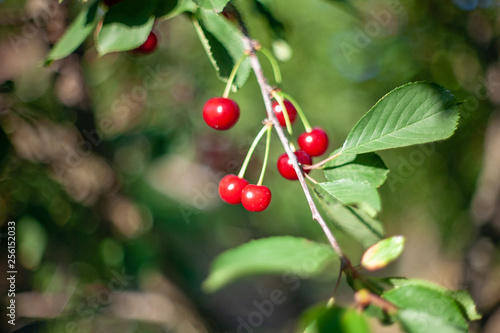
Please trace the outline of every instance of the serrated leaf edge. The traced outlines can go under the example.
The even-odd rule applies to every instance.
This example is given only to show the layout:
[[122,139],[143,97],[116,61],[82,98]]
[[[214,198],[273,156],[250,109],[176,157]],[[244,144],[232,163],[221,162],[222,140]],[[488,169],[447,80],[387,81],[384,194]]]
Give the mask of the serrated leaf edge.
[[[410,82],[396,88],[395,88],[387,93],[377,101],[375,105],[358,120],[349,133],[346,138],[341,149],[341,152],[350,152],[349,149],[353,149],[357,146],[345,150],[345,147],[352,132],[361,121],[376,107],[389,95],[404,88],[408,86],[420,84],[425,84],[434,86],[444,90],[454,98],[450,91],[437,84],[432,82],[420,81]],[[460,116],[459,113],[455,121],[455,125],[453,129],[447,137],[444,137],[439,140],[433,140],[428,142],[434,142],[438,141],[445,140],[452,136],[456,130],[458,126]],[[358,153],[357,154],[372,152],[390,149],[400,148],[412,146],[414,144],[407,144],[392,148],[387,148],[370,151]],[[446,111],[453,107],[458,107],[462,104],[457,101],[454,105],[447,109],[441,112]]]

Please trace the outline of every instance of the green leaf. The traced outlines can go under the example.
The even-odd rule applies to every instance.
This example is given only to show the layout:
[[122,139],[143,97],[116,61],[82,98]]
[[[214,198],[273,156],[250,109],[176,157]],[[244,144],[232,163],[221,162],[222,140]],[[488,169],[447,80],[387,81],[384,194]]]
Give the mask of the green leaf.
[[111,52],[116,52],[132,50],[138,47],[144,43],[152,29],[155,19],[154,13],[156,9],[156,0],[150,0],[140,1],[132,0],[125,0],[109,8],[104,17],[103,24],[96,38],[96,48],[101,56]]
[[218,13],[221,12],[229,1],[230,0],[195,0],[196,3],[201,7],[205,9],[214,11]]
[[379,307],[373,304],[369,304],[364,310],[363,313],[367,316],[371,317],[378,320],[381,324],[386,325],[390,325],[394,324],[395,320],[394,321],[394,316],[383,310]]
[[447,294],[451,297],[454,298],[461,308],[467,320],[472,321],[481,319],[482,317],[477,311],[476,305],[473,300],[469,293],[465,290],[447,290]]
[[382,297],[386,299],[401,309],[396,315],[396,319],[407,332],[416,333],[422,333],[431,331],[442,332],[468,332],[468,325],[461,308],[454,298],[436,288],[415,284],[406,284],[390,290],[384,293]]
[[229,283],[241,278],[261,274],[271,274],[282,273],[303,274],[305,269],[308,275],[313,275],[321,272],[325,265],[334,258],[336,258],[334,251],[327,245],[314,242],[306,239],[287,236],[281,236],[255,240],[225,252],[217,257],[212,264],[209,276],[203,283],[203,288],[208,292],[214,292]]
[[[360,155],[345,153],[330,161],[325,165],[324,170],[325,177],[330,181],[348,178],[355,180],[368,182],[372,187],[376,188],[382,185],[387,178],[387,175],[389,171],[382,159],[375,153],[360,154]],[[341,149],[338,149],[332,153],[332,155],[336,154]]]
[[190,3],[196,6],[192,1],[180,0],[156,0],[156,9],[154,10],[154,14],[156,18],[159,18],[164,17],[168,15],[173,11],[179,8],[188,5]]
[[343,152],[357,154],[430,142],[446,139],[454,133],[459,118],[458,103],[450,92],[435,84],[419,82],[404,85],[393,90],[383,97],[354,127],[349,134],[342,148]]
[[466,290],[447,290],[447,294],[455,300],[461,307],[466,319],[470,321],[477,320],[481,319],[482,317],[477,311],[476,304],[470,295]]
[[379,195],[376,189],[373,188],[369,183],[362,181],[350,179],[342,179],[329,182],[315,184],[315,186],[320,188],[339,202],[347,206],[353,206],[358,207],[368,212],[371,216],[375,216],[381,209],[381,204]]
[[390,263],[395,260],[400,256],[403,251],[405,243],[405,238],[402,236],[394,236],[378,242],[370,247],[363,255],[361,261],[361,265],[366,269],[371,271],[380,269],[386,267]]
[[470,321],[477,320],[481,319],[482,316],[477,312],[476,306],[473,300],[468,292],[464,290],[450,290],[440,286],[427,281],[417,279],[397,278],[392,278],[385,280],[393,287],[397,288],[410,285],[415,286],[420,286],[431,289],[435,290],[448,296],[454,299],[460,307],[465,318]]
[[[220,16],[210,11],[199,9],[197,14],[193,19],[194,26],[205,49],[220,78],[226,81],[229,76],[234,65],[244,54],[244,49],[241,32],[232,24],[222,16]],[[248,59],[245,59],[240,66],[235,79],[235,86],[242,87],[248,78],[250,71],[250,64]]]
[[345,333],[367,333],[371,332],[370,328],[365,315],[352,308],[342,308],[335,306],[329,307],[325,307],[325,305],[320,305],[308,310],[303,316],[303,326],[305,326],[304,333],[330,333],[334,332]]
[[437,317],[431,314],[418,311],[414,310],[406,310],[406,309],[399,312],[397,319],[401,326],[404,331],[408,333],[427,333],[431,332],[448,333],[461,333],[468,332],[468,330],[451,325],[444,319],[440,317]]
[[89,6],[85,6],[67,29],[61,38],[53,47],[43,62],[43,65],[49,65],[52,61],[64,58],[69,55],[79,47],[96,27],[99,16],[97,13],[98,5],[99,1],[95,1]]
[[352,207],[345,206],[330,195],[323,189],[319,186],[316,186],[313,191],[318,195],[320,204],[325,210],[331,220],[337,228],[358,241],[366,248],[372,245],[378,241],[384,238],[384,229],[381,222],[370,216],[365,212],[363,210]]
[[197,10],[198,6],[191,0],[179,0],[174,8],[169,11],[168,12],[168,8],[162,12],[158,7],[154,15],[156,16],[158,20],[166,20],[174,17],[185,12],[189,12],[193,13]]
[[230,74],[232,66],[234,65],[233,59],[226,48],[220,43],[214,35],[204,28],[200,21],[193,17],[193,23],[199,38],[210,60],[216,71],[219,78],[227,80]]

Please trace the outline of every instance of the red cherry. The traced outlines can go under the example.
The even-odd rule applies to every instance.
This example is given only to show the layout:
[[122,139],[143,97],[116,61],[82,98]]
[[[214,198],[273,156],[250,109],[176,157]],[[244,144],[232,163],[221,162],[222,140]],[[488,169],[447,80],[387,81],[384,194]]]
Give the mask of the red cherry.
[[145,54],[149,54],[153,52],[157,49],[158,43],[158,38],[155,33],[151,31],[146,40],[142,45],[135,49],[133,51],[137,53]]
[[[279,122],[281,126],[286,126],[285,116],[284,115],[281,107],[277,101],[272,102],[272,107]],[[290,124],[293,124],[296,118],[297,114],[297,112],[295,108],[291,102],[285,99],[283,103],[287,111],[288,116],[290,121]]]
[[103,3],[109,7],[110,7],[122,1],[123,0],[103,0]]
[[219,194],[222,200],[230,204],[240,204],[241,202],[242,191],[249,183],[248,181],[235,175],[230,174],[223,177],[219,184]]
[[311,156],[319,156],[326,152],[329,142],[328,136],[322,128],[316,127],[309,132],[305,132],[301,134],[298,138],[298,143],[301,149],[308,153]]
[[205,104],[203,108],[203,117],[206,123],[211,127],[218,130],[226,130],[234,126],[239,118],[240,112],[239,108],[236,102],[232,100],[227,98],[218,97],[209,99]]
[[[278,170],[283,177],[290,180],[297,180],[298,178],[294,168],[287,154],[285,153],[278,158],[277,165]],[[296,150],[295,154],[299,163],[308,165],[312,165],[312,159],[305,151],[301,150]],[[305,173],[309,173],[311,170],[304,170]]]
[[242,205],[248,210],[254,212],[260,212],[264,210],[269,206],[271,199],[271,193],[268,187],[264,186],[254,185],[251,184],[246,186],[242,191],[241,200]]

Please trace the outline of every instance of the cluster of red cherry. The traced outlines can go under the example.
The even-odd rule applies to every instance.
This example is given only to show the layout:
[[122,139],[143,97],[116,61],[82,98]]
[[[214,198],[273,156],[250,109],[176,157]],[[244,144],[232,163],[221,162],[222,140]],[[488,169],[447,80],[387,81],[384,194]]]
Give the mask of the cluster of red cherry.
[[[144,43],[132,51],[132,52],[140,54],[150,54],[154,52],[157,48],[158,46],[158,38],[156,34],[152,31],[151,31],[146,40]],[[105,5],[109,7],[113,6],[124,0],[102,0]]]
[[[251,184],[240,175],[236,175],[230,174],[223,177],[219,184],[219,196],[226,202],[232,204],[242,204],[247,210],[257,212],[263,211],[269,206],[271,199],[271,192],[268,187],[261,184],[262,178],[257,185]],[[220,97],[216,97],[208,100],[204,106],[203,111],[203,117],[206,123],[211,127],[217,130],[227,130],[234,126],[239,118],[240,110],[236,102],[228,98]],[[312,165],[312,157],[321,155],[326,152],[329,142],[328,136],[323,129],[318,127],[310,128],[306,120],[302,119],[306,128],[306,132],[302,133],[298,138],[298,144],[301,149],[294,151],[298,161],[301,165]],[[293,103],[285,99],[281,103],[276,100],[272,103],[273,110],[281,126],[287,126],[287,116],[290,125],[294,122],[297,116],[297,110]],[[285,153],[278,158],[277,167],[280,174],[285,178],[291,180],[299,179],[287,154]],[[311,170],[303,170],[307,174]],[[283,112],[282,104],[285,108],[285,112]],[[242,169],[246,167],[245,164]]]

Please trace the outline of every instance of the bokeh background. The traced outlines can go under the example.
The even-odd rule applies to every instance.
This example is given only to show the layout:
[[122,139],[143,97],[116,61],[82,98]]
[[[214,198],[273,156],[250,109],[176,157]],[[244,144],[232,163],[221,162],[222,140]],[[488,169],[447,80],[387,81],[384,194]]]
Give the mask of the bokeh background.
[[[254,332],[292,332],[303,309],[329,298],[335,281],[335,269],[321,277],[302,279],[297,290],[290,290],[280,277],[269,276],[239,281],[212,295],[201,290],[212,260],[223,251],[256,238],[278,235],[300,236],[324,242],[323,234],[312,218],[298,184],[280,178],[273,163],[283,150],[275,136],[272,144],[270,163],[265,181],[274,195],[270,208],[262,213],[249,213],[240,206],[223,205],[217,194],[217,182],[224,174],[237,172],[266,112],[253,75],[243,89],[232,95],[243,111],[239,122],[230,132],[216,132],[204,124],[200,111],[208,98],[221,95],[225,84],[218,80],[187,15],[156,24],[161,46],[153,55],[112,54],[99,58],[90,40],[72,55],[45,68],[39,64],[81,7],[79,1],[33,0],[4,0],[0,2],[0,216],[2,227],[0,271],[7,272],[6,221],[17,221],[17,332],[250,332],[240,325],[276,287],[286,291],[286,299]],[[270,33],[266,21],[255,9],[252,1],[234,1],[241,10],[253,36],[277,53],[284,78],[283,88],[299,102],[313,124],[326,128],[332,140],[331,150],[340,146],[353,125],[383,94],[404,83],[421,80],[437,82],[453,92],[462,103],[460,125],[451,140],[381,153],[391,172],[381,190],[384,208],[381,217],[389,235],[404,234],[408,244],[402,258],[381,273],[428,279],[449,288],[468,288],[485,318],[471,327],[472,332],[497,332],[500,325],[500,258],[498,249],[500,233],[500,124],[499,3],[492,0],[422,0],[314,1],[284,0],[264,1],[284,26],[284,35]],[[353,240],[336,233],[353,261],[359,260],[362,250]],[[264,152],[260,145],[247,173],[250,180],[257,181]],[[353,304],[353,293],[343,282],[336,299],[340,304]],[[398,332],[398,327],[382,327],[374,322],[376,332]],[[3,315],[1,331],[12,331]],[[263,58],[264,68],[270,77],[273,72]],[[2,277],[2,296],[9,286]],[[320,171],[310,175],[322,180]],[[297,122],[295,133],[303,131]]]

